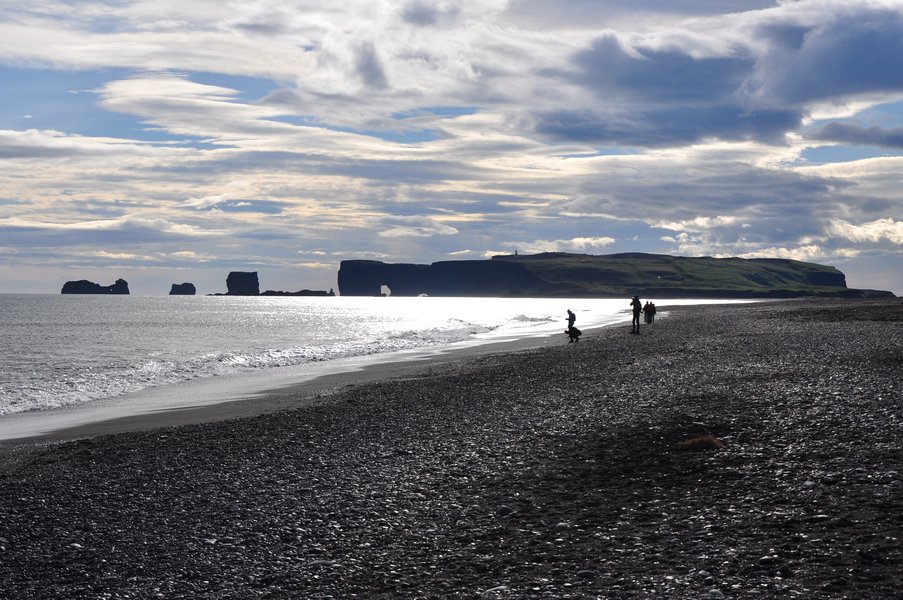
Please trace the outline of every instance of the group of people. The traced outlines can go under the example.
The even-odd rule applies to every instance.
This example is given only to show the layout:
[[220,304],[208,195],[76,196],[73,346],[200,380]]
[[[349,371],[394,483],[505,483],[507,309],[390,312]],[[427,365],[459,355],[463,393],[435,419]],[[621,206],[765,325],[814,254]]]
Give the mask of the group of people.
[[[656,312],[656,308],[654,303],[647,301],[644,306],[638,296],[634,296],[630,304],[633,312],[632,329],[632,334],[639,334],[640,318],[642,312],[645,316],[645,323],[649,324],[653,323]],[[574,324],[576,320],[576,315],[568,308],[567,313],[568,328],[563,332],[569,336],[569,343],[578,342],[579,338],[582,333]]]
[[656,310],[655,304],[648,301],[643,305],[638,296],[634,296],[630,304],[633,311],[632,328],[632,334],[639,334],[640,318],[641,313],[645,313],[645,322],[649,324],[653,323]]
[[643,312],[645,316],[645,323],[650,324],[654,322],[654,317],[656,312],[656,308],[654,304],[649,301],[647,301],[643,308]]

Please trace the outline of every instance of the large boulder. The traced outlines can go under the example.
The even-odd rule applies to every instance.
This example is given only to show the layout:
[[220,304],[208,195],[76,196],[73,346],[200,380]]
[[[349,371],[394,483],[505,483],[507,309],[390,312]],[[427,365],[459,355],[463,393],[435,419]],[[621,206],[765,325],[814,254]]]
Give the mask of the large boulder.
[[258,272],[230,272],[227,278],[227,295],[252,296],[260,295],[258,276]]
[[196,295],[196,288],[194,284],[186,282],[187,283],[176,284],[172,284],[171,289],[168,295]]
[[87,280],[69,281],[65,283],[61,291],[62,294],[104,294],[129,295],[128,283],[122,279],[117,279],[115,283],[108,286],[104,286]]

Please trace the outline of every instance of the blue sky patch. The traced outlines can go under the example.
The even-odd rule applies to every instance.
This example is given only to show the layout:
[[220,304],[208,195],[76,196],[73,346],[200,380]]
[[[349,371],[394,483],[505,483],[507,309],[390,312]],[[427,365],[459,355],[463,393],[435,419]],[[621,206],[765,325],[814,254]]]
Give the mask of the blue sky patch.
[[899,153],[889,148],[869,147],[829,146],[819,146],[821,147],[810,148],[801,153],[801,159],[807,163],[814,164],[824,164],[846,162],[871,158],[890,156],[899,156]]
[[285,204],[281,202],[265,200],[229,200],[210,207],[208,210],[212,210],[216,209],[224,212],[235,213],[279,214],[284,211]]

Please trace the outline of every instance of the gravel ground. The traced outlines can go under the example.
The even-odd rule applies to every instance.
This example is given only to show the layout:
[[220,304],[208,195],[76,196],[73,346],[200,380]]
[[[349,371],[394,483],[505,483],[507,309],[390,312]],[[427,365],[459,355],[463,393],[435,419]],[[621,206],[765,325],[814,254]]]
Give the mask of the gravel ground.
[[[547,349],[485,356],[426,370],[419,376],[339,389],[313,406],[254,418],[133,433],[5,452],[0,468],[0,598],[794,598],[903,598],[903,302],[817,301],[660,309],[658,321],[635,336],[621,326],[590,333],[580,342]],[[686,449],[680,444],[706,433],[712,436]]]

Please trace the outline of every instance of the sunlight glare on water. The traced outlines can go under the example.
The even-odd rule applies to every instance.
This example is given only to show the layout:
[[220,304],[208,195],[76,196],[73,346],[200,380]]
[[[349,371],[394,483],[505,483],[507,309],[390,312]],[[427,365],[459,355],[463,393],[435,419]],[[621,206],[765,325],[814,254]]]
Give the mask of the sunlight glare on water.
[[0,415],[75,405],[101,399],[107,399],[154,387],[202,379],[358,357],[390,354],[401,351],[481,343],[562,333],[568,308],[577,314],[577,327],[584,330],[626,320],[627,300],[403,297],[184,297],[33,295],[0,294]]

